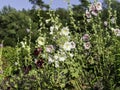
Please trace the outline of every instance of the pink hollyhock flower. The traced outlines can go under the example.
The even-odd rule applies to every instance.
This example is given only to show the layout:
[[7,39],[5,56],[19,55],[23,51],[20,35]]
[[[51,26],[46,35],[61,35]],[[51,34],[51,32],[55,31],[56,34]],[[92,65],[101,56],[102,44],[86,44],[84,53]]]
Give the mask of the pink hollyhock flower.
[[73,50],[76,46],[76,45],[73,41],[69,42],[71,43],[71,47]]
[[48,45],[46,48],[46,52],[51,53],[55,50],[54,49],[53,45]]
[[95,5],[97,11],[103,10],[102,9],[102,3],[100,2],[96,2]]
[[85,42],[83,46],[84,46],[85,49],[89,49],[91,46],[90,42]]
[[94,4],[92,4],[89,6],[89,10],[90,12],[96,10],[96,8]]
[[84,34],[82,38],[83,41],[89,41],[90,37],[89,34]]
[[91,14],[95,16],[99,15],[98,14],[98,11],[97,10],[93,10],[92,12],[91,10]]
[[86,14],[85,14],[87,18],[91,18],[91,15],[89,11],[87,10],[86,9]]

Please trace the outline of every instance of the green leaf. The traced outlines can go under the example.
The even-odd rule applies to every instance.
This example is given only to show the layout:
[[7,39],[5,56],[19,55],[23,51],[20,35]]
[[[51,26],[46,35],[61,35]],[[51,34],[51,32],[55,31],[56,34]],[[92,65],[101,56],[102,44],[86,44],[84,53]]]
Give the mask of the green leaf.
[[78,78],[79,76],[78,72],[73,73],[72,74],[71,73],[72,77]]

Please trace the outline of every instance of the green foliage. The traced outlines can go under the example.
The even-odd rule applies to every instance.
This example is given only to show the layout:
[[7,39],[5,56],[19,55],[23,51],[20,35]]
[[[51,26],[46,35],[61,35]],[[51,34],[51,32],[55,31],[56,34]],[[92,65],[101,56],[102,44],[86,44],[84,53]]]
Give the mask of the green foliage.
[[[103,10],[98,10],[95,13],[93,9],[88,13],[92,16],[88,18],[85,9],[89,9],[90,3],[86,0],[81,0],[81,6],[74,6],[74,8],[69,8],[69,10],[61,9],[60,8],[55,11],[51,10],[46,11],[42,10],[35,10],[33,9],[29,11],[16,11],[12,9],[8,8],[8,10],[2,10],[4,11],[1,15],[2,28],[5,32],[1,31],[1,35],[6,34],[1,37],[7,36],[4,39],[7,46],[6,41],[10,41],[11,38],[19,37],[18,42],[13,39],[12,42],[7,42],[10,43],[17,42],[16,48],[8,47],[4,47],[2,52],[3,52],[2,58],[3,64],[3,68],[4,72],[1,77],[3,78],[1,85],[0,83],[0,88],[4,90],[9,89],[9,88],[14,90],[18,89],[23,90],[32,90],[34,89],[39,90],[43,89],[44,90],[87,90],[116,90],[120,88],[120,37],[119,20],[115,20],[119,17],[118,2],[113,2],[113,4],[110,2],[103,2],[108,5]],[[30,0],[35,5],[44,4],[41,0],[35,1]],[[24,31],[27,27],[29,32]],[[17,18],[18,13],[21,15]],[[114,20],[110,17],[113,16]],[[118,6],[114,7],[114,4]],[[2,16],[5,13],[6,16]],[[13,19],[16,22],[12,22]],[[106,20],[107,24],[104,23]],[[21,38],[23,40],[21,43]],[[89,4],[89,6],[85,6]]]

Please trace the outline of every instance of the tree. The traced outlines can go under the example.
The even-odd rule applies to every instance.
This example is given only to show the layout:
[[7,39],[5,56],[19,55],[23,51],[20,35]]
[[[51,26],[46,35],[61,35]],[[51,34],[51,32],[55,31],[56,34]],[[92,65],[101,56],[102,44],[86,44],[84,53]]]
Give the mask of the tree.
[[[20,11],[18,11],[13,8],[9,6],[7,7],[6,5],[0,12],[0,41],[3,40],[4,40],[4,45],[7,46],[5,45],[10,46],[15,46],[17,42],[18,36],[21,42],[21,39],[22,41],[24,37],[28,34],[26,30],[28,28],[29,28],[30,21],[29,20],[31,17],[29,13],[28,12],[30,11],[24,11],[26,10]],[[37,26],[37,24],[32,21],[31,23],[32,27],[32,30],[36,30]],[[36,33],[32,34],[35,35],[35,34]]]
[[30,1],[32,5],[33,3],[33,7],[36,8],[37,5],[40,9],[44,10],[42,9],[49,9],[49,5],[45,4],[42,0],[29,0],[29,3]]

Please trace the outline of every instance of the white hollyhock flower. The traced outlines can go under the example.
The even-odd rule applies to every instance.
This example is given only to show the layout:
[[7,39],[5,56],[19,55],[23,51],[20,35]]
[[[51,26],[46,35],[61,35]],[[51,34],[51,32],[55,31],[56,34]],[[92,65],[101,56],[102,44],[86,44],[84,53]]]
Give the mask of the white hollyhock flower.
[[57,61],[55,61],[55,67],[58,68],[59,66],[59,62]]
[[87,19],[88,24],[91,20],[92,19]]
[[54,59],[53,58],[49,56],[48,59],[48,63],[50,64],[54,62]]
[[13,63],[17,66],[18,64],[18,62]]
[[95,4],[96,10],[100,11],[101,9],[102,11],[102,6],[101,2],[96,2]]
[[26,30],[29,34],[30,31],[31,30],[27,28]]
[[71,58],[74,56],[71,52],[70,54],[69,54]]
[[84,46],[85,49],[89,49],[91,46],[90,42],[85,42],[83,46]]
[[107,26],[108,24],[108,22],[106,21],[104,21],[104,26]]
[[63,49],[67,51],[70,51],[71,49],[71,42],[65,42],[63,46]]
[[67,36],[70,32],[69,33],[69,28],[67,27],[63,27],[61,30],[60,35],[64,35]]
[[112,23],[115,23],[115,18],[113,17],[110,19]]
[[37,37],[39,38],[35,41],[38,43],[38,46],[44,45],[45,43],[45,38],[43,37]]
[[50,19],[48,19],[44,22],[49,23]]
[[20,42],[22,46],[22,48],[25,48],[27,44],[28,43],[21,41],[23,42]]
[[50,34],[54,34],[52,33],[56,30],[58,30],[58,26],[56,25],[52,26],[50,28]]
[[56,53],[54,56],[55,61],[56,60],[60,59],[59,58],[59,57]]
[[117,28],[117,29],[112,28],[112,30],[115,34],[116,36],[120,36],[120,29]]
[[66,56],[60,56],[59,59],[59,61],[65,61],[66,60]]

